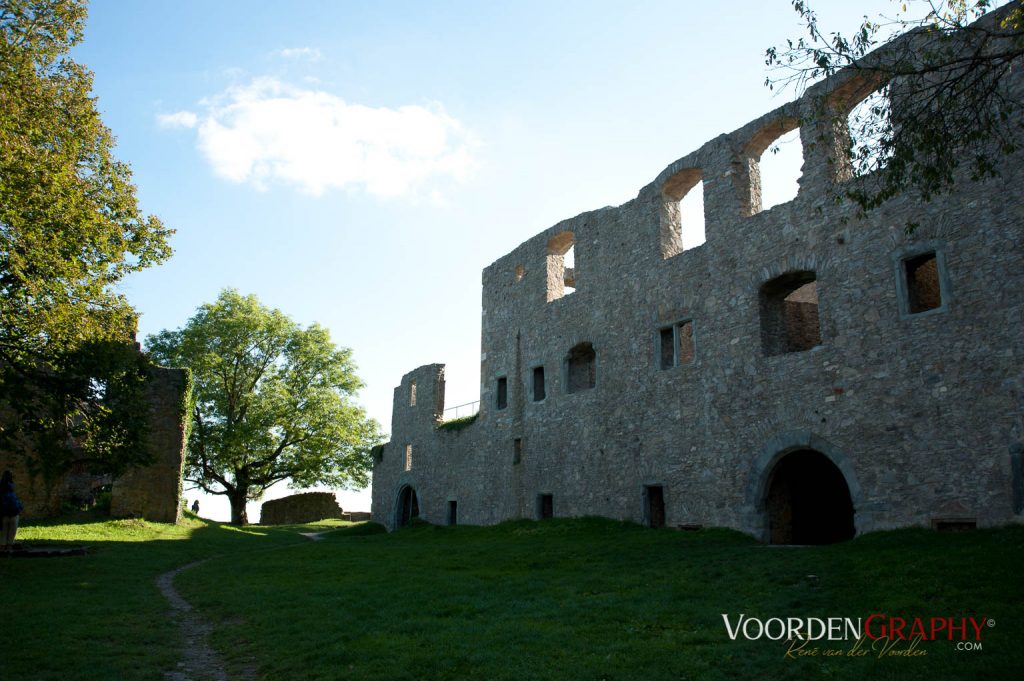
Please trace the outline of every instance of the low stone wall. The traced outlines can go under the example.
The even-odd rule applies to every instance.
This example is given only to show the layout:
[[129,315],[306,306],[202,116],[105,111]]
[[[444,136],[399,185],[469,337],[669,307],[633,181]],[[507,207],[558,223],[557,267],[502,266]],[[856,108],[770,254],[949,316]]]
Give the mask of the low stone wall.
[[342,519],[343,512],[333,493],[325,492],[307,492],[269,501],[261,505],[260,525],[297,524],[331,518]]

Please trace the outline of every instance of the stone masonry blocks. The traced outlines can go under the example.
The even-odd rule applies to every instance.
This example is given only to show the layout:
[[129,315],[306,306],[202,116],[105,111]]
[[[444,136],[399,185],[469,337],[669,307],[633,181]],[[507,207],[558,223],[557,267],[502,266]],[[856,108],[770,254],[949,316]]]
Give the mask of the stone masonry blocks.
[[[841,472],[851,495],[856,532],[919,525],[954,516],[985,526],[1021,520],[1024,402],[1020,390],[1024,352],[1024,200],[1019,189],[1024,155],[1005,156],[1001,178],[979,183],[964,177],[959,190],[926,203],[898,195],[861,220],[851,204],[833,201],[839,183],[872,181],[851,176],[845,162],[846,129],[841,116],[878,85],[844,71],[814,87],[804,96],[673,162],[629,202],[564,219],[483,269],[480,414],[474,423],[456,432],[437,428],[443,404],[444,365],[426,365],[406,375],[395,392],[392,437],[373,466],[373,519],[394,529],[398,494],[407,485],[416,491],[420,517],[442,525],[451,501],[457,502],[459,523],[485,524],[538,515],[541,495],[551,495],[554,516],[598,515],[640,522],[645,516],[645,485],[662,487],[665,524],[730,527],[768,539],[767,489],[777,462],[789,452],[814,449]],[[776,136],[799,125],[803,141],[803,172],[795,200],[761,211],[757,156]],[[679,251],[671,223],[674,199],[699,179],[704,181],[706,244]],[[915,314],[909,304],[905,260],[935,251],[941,304]],[[794,285],[815,282],[771,317],[780,328],[765,331],[761,287],[782,276]],[[661,356],[662,329],[692,321],[692,360],[667,367]],[[583,342],[595,351],[594,387],[570,392],[567,356]],[[551,296],[559,278],[566,232],[573,236],[575,293]],[[790,343],[778,353],[765,353],[764,338],[788,326]],[[544,368],[544,397],[533,400],[535,368]],[[498,378],[507,378],[505,409],[494,406]],[[417,383],[418,404],[408,406],[411,380]],[[1009,87],[1024,79],[1016,70]]]

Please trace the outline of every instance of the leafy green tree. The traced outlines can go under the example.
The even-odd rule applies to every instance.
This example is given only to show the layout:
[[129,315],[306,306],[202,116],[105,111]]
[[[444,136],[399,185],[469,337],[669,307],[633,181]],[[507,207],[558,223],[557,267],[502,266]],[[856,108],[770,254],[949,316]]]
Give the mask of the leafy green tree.
[[[792,5],[806,28],[806,36],[766,50],[766,64],[774,69],[765,84],[774,89],[795,88],[798,94],[818,80],[845,68],[861,72],[863,87],[876,92],[850,114],[848,155],[853,174],[866,180],[841,186],[839,196],[854,201],[863,213],[908,190],[924,201],[947,192],[966,176],[976,181],[999,176],[1003,156],[1019,151],[1024,144],[1020,76],[1015,74],[1024,55],[1024,0],[1003,3],[990,0],[908,0],[897,3],[895,18],[866,18],[851,35],[825,29],[806,0],[793,0]],[[818,115],[845,115],[823,99]],[[867,54],[883,43],[887,43],[883,58]]]
[[92,74],[67,56],[70,49],[81,40],[86,13],[84,0],[0,0],[0,398],[7,407],[0,435],[0,447],[27,452],[30,469],[59,473],[73,460],[88,460],[95,469],[115,472],[145,456],[143,419],[139,398],[145,371],[134,348],[135,312],[113,287],[126,275],[169,258],[168,231],[157,218],[140,213],[129,167],[112,156],[114,137],[101,121],[91,90]]
[[168,365],[191,367],[194,377],[192,420],[184,478],[210,494],[226,495],[231,502],[233,524],[247,523],[246,501],[258,499],[272,484],[288,479],[295,488],[323,484],[335,487],[365,487],[371,462],[369,451],[381,438],[378,424],[350,400],[361,386],[349,349],[334,347],[327,330],[315,323],[303,329],[278,310],[265,308],[255,296],[243,296],[233,289],[225,289],[214,303],[203,305],[181,330],[161,332],[146,339],[151,356]]

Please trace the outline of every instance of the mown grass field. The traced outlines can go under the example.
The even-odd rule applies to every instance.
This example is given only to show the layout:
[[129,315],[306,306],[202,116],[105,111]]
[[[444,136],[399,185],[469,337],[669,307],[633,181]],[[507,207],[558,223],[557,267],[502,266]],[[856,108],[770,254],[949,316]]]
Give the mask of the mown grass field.
[[[14,679],[162,679],[178,658],[178,636],[153,581],[158,574],[198,558],[212,559],[179,575],[175,585],[214,625],[213,643],[234,673],[255,668],[262,679],[1013,679],[1024,677],[1023,527],[949,534],[918,530],[870,534],[844,544],[824,547],[767,547],[729,531],[675,532],[598,519],[558,519],[544,522],[517,521],[490,528],[416,526],[385,535],[372,525],[323,524],[336,529],[317,543],[297,535],[298,528],[234,528],[191,520],[179,528],[131,521],[27,527],[20,538],[89,544],[90,555],[78,558],[0,561],[3,612],[15,614],[16,628],[4,634],[2,676]],[[908,617],[987,616],[997,623],[982,632],[982,651],[957,651],[949,641],[924,642],[919,657],[824,657],[785,659],[785,642],[728,640],[721,613],[765,617],[865,617],[875,612]],[[851,642],[830,646],[849,650]]]
[[17,541],[39,546],[89,546],[89,555],[81,557],[0,560],[0,680],[77,680],[163,679],[163,670],[174,669],[178,658],[178,633],[168,617],[169,607],[154,584],[157,575],[191,561],[218,555],[230,555],[309,542],[290,528],[234,528],[191,518],[176,526],[132,520],[99,521],[80,516],[71,522],[59,521],[20,528]]

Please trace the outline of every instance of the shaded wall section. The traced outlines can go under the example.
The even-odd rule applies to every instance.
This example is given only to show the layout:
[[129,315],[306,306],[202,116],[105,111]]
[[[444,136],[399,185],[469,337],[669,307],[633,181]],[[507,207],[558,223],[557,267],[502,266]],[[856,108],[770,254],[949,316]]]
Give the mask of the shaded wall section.
[[147,390],[147,400],[149,404],[150,422],[147,445],[153,460],[150,466],[131,468],[114,482],[110,515],[116,517],[139,517],[156,522],[176,523],[181,517],[181,488],[187,438],[188,408],[190,388],[189,370],[154,367],[149,370],[150,380]]
[[[188,370],[150,366],[146,397],[149,407],[149,430],[146,444],[152,463],[146,466],[131,468],[112,484],[111,515],[115,517],[138,517],[157,522],[178,522],[181,510],[181,485],[187,436],[188,401],[190,397],[190,379]],[[65,503],[80,507],[92,503],[98,490],[112,482],[109,476],[92,474],[84,463],[73,463],[68,471],[50,480],[40,475],[32,476],[26,462],[27,444],[14,451],[0,451],[0,469],[11,469],[14,475],[17,492],[24,505],[24,519],[49,518],[60,513]]]
[[297,494],[266,502],[261,507],[260,525],[296,524],[306,523],[324,519],[343,519],[343,512],[333,493],[325,492],[310,492]]
[[[897,195],[866,215],[836,197],[850,190],[869,190],[875,176],[854,176],[848,159],[848,114],[879,87],[859,64],[812,85],[802,97],[709,141],[666,166],[632,201],[571,216],[541,231],[485,268],[482,277],[479,415],[457,429],[443,427],[425,394],[443,392],[444,365],[424,365],[406,374],[395,392],[390,442],[375,452],[372,517],[392,529],[403,520],[408,488],[415,490],[419,518],[440,525],[455,507],[459,524],[494,524],[508,519],[597,515],[637,522],[661,522],[668,527],[721,526],[769,539],[770,513],[783,521],[815,488],[799,475],[781,481],[776,494],[787,504],[766,504],[768,480],[780,455],[812,448],[836,464],[850,492],[839,536],[862,532],[908,526],[989,526],[1023,520],[1024,434],[1021,369],[1024,364],[1024,201],[1019,189],[1024,153],[994,149],[1002,177],[976,182],[962,163],[951,192],[922,203],[914,193]],[[802,172],[794,198],[763,211],[759,158],[778,136],[800,127]],[[684,249],[680,200],[700,191],[706,243]],[[867,57],[868,63],[885,65],[905,57],[913,32]],[[1001,82],[1015,102],[1024,88],[1024,71],[1014,70]],[[1016,3],[985,16],[993,23]]]

